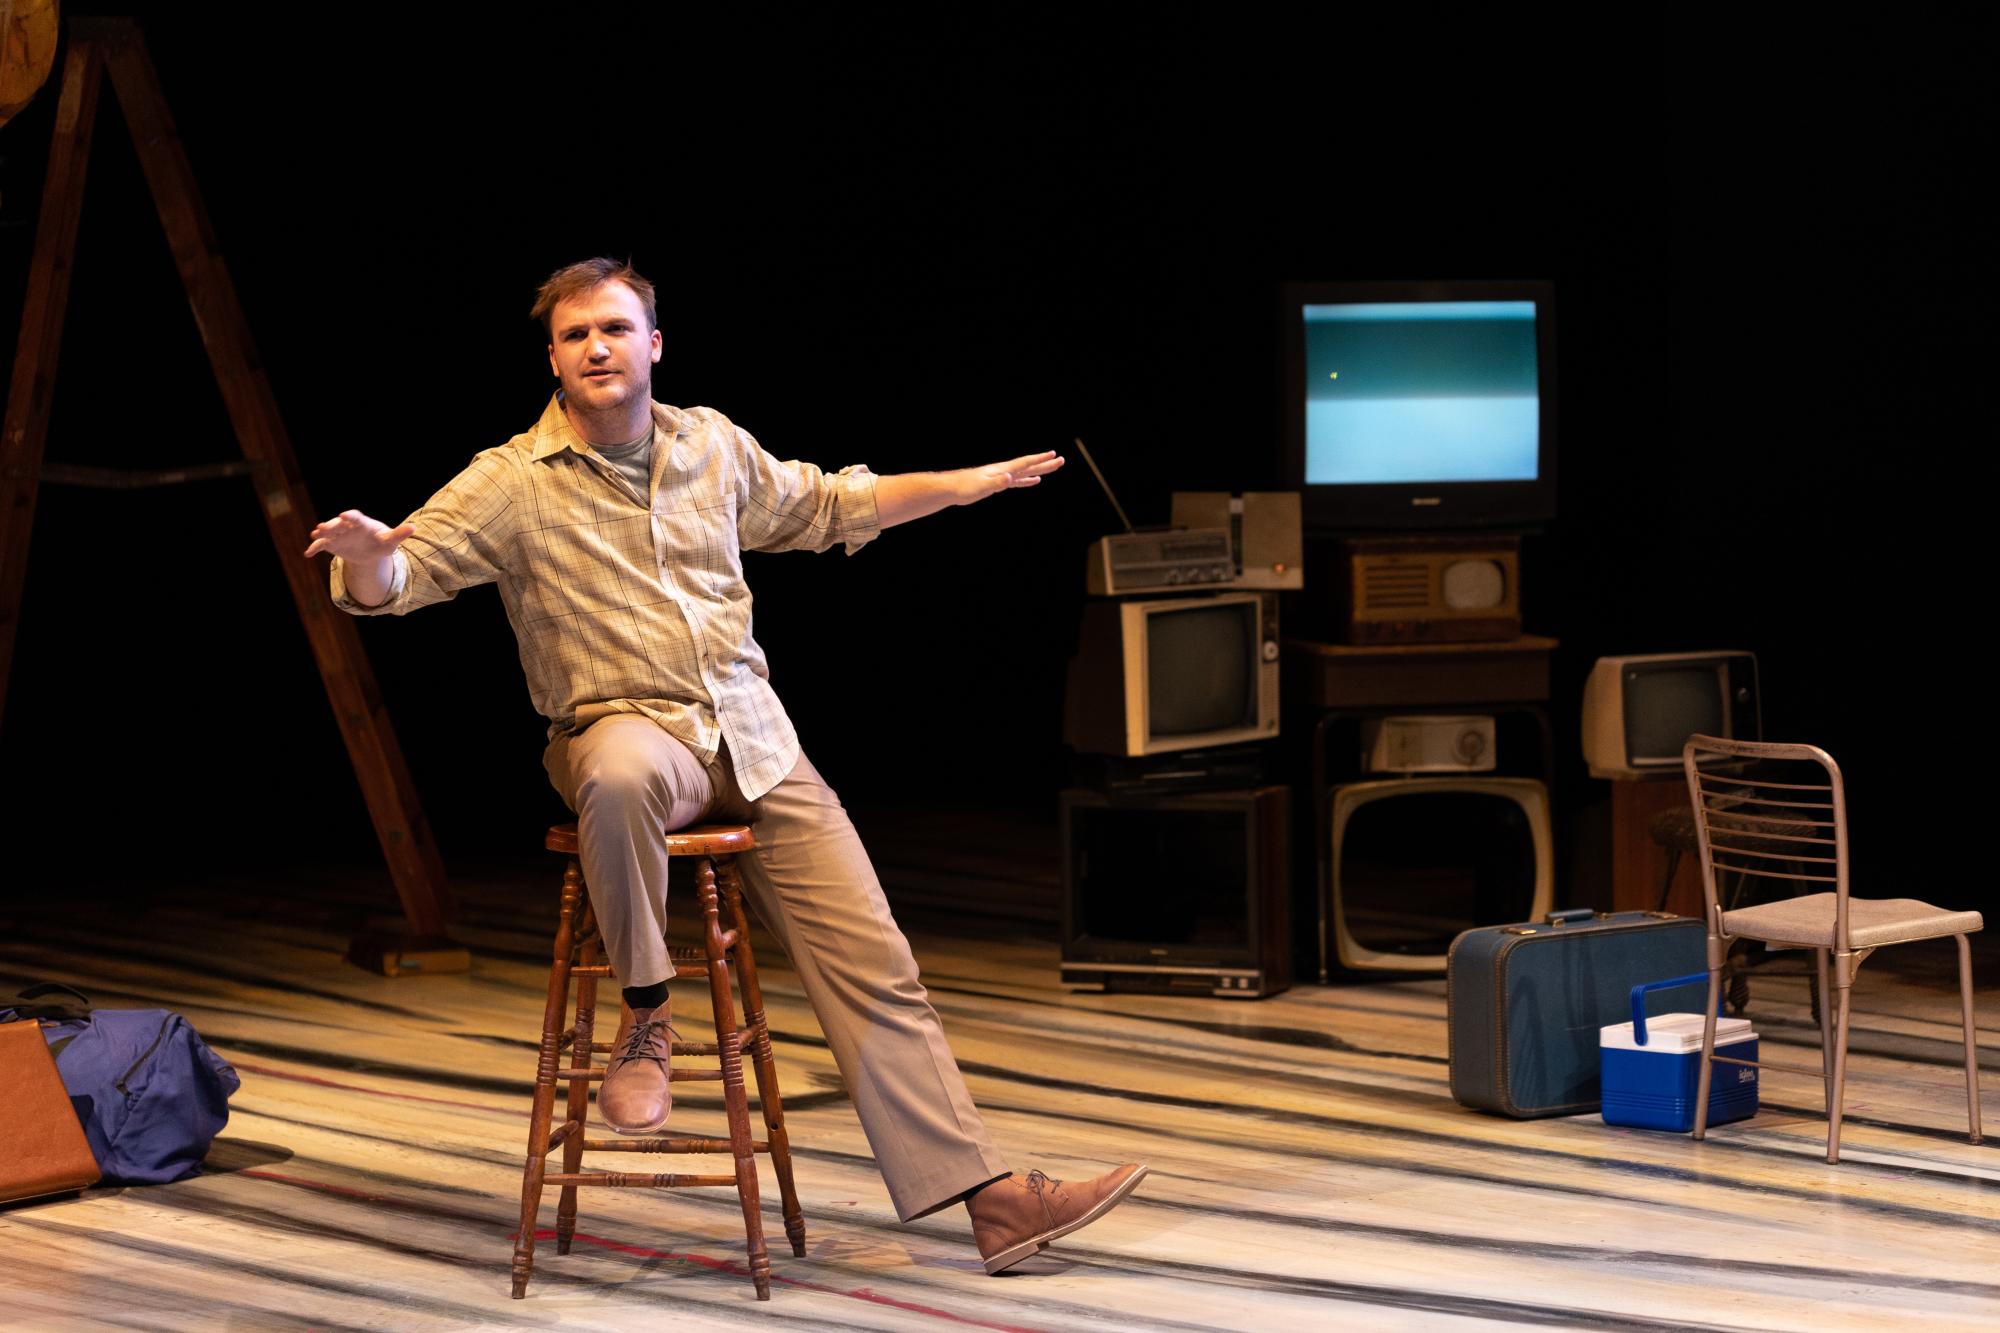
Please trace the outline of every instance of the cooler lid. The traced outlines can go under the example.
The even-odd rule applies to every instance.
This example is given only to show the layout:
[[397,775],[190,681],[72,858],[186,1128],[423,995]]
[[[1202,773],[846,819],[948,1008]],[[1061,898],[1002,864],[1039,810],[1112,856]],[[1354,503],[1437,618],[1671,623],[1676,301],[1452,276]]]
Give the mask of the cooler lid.
[[[1670,1013],[1648,1018],[1646,1023],[1648,1040],[1645,1046],[1639,1046],[1634,1039],[1632,1022],[1605,1026],[1600,1029],[1600,1048],[1678,1054],[1700,1051],[1705,1017],[1699,1013]],[[1721,1017],[1716,1020],[1716,1047],[1753,1039],[1756,1035],[1749,1019]]]

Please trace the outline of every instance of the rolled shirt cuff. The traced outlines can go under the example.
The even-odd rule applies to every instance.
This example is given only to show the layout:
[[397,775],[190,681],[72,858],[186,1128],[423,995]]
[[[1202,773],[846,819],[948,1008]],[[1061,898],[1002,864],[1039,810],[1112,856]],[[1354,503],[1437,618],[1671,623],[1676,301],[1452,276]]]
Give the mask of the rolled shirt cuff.
[[882,532],[876,496],[877,477],[865,465],[855,464],[841,469],[832,475],[831,481],[838,489],[836,512],[840,515],[841,537],[846,555],[852,556]]
[[364,615],[391,613],[397,610],[407,590],[409,581],[408,556],[399,548],[392,553],[392,577],[389,591],[384,601],[374,605],[363,603],[355,599],[348,591],[344,574],[344,563],[338,556],[332,560],[330,570],[330,589],[334,605],[349,614]]

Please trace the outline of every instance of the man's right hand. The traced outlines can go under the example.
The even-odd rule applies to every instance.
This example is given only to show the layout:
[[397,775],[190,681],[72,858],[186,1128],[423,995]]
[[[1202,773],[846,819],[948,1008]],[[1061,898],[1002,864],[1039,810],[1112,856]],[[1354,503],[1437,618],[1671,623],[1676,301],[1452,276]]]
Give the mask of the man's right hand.
[[364,562],[388,558],[413,531],[413,525],[408,523],[392,528],[356,510],[348,510],[333,519],[321,523],[312,530],[312,542],[303,554],[308,557],[329,551],[346,562]]
[[349,510],[316,526],[311,533],[313,540],[304,553],[308,558],[326,551],[342,559],[349,595],[365,605],[376,606],[387,600],[393,580],[393,553],[414,530],[409,522],[393,529],[357,510]]

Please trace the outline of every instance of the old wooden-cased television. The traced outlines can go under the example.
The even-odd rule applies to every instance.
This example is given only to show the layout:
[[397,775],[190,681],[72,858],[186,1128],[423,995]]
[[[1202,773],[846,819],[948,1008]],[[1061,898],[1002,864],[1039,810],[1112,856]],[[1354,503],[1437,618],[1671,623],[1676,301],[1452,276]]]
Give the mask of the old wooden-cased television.
[[1553,843],[1547,787],[1537,779],[1465,775],[1359,781],[1333,788],[1328,829],[1331,842],[1323,940],[1344,967],[1357,970],[1444,971],[1451,940],[1468,928],[1541,919],[1553,906]]
[[1065,702],[1064,741],[1081,753],[1134,757],[1275,738],[1279,727],[1278,646],[1274,597],[1252,593],[1224,593],[1215,595],[1087,602],[1075,657],[1070,662]]
[[1711,651],[1603,657],[1595,663],[1585,685],[1582,710],[1583,753],[1592,777],[1627,779],[1681,770],[1683,745],[1689,735],[1696,733],[1741,740],[1759,740],[1762,734],[1756,656],[1745,651]]

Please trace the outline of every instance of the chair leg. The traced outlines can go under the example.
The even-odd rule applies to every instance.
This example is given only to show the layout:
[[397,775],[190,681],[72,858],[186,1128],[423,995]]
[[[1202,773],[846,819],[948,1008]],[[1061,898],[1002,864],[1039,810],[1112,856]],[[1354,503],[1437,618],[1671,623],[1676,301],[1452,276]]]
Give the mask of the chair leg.
[[[596,976],[577,977],[570,1068],[587,1069],[593,1063],[594,1016],[597,981]],[[581,1171],[585,1134],[589,1116],[590,1089],[587,1083],[571,1082],[567,1090],[566,1117],[577,1125],[563,1145],[565,1174],[574,1175]],[[576,1223],[578,1187],[571,1185],[561,1188],[557,1215],[556,1238],[558,1255],[570,1254]],[[592,910],[586,902],[583,909],[582,943],[577,953],[580,966],[593,966],[598,960],[601,939],[595,934]]]
[[1974,1144],[1982,1143],[1978,1073],[1978,1061],[1970,949],[1967,935],[1961,933],[1955,936],[1958,953],[1968,1100],[1969,1141]]
[[742,1064],[742,1046],[730,991],[728,950],[723,937],[715,869],[712,859],[701,857],[696,864],[697,895],[705,918],[705,942],[715,1026],[722,1070],[729,1131],[738,1191],[744,1216],[748,1257],[758,1300],[770,1299],[771,1266],[762,1227],[760,1200]]
[[[1699,1069],[1693,1135],[1694,1140],[1702,1140],[1705,1136],[1712,1076],[1712,1062],[1721,985],[1721,966],[1712,962],[1708,970],[1703,1037]],[[1710,958],[1716,958],[1716,945],[1711,939]]]
[[1829,994],[1829,949],[1815,949],[1816,972],[1813,979],[1816,983],[1812,1016],[1819,1027],[1822,1043],[1823,1097],[1827,1115],[1831,1117],[1833,1102],[1833,1049],[1834,1041],[1831,1007],[1825,1002]]
[[1830,1164],[1838,1164],[1844,1101],[1844,1087],[1850,1016],[1850,1001],[1852,978],[1852,954],[1836,953],[1833,960],[1833,1064],[1827,1152],[1826,1160]]
[[773,1053],[734,857],[719,863],[717,868],[727,915],[738,937],[736,967],[745,1010],[744,1028],[753,1032],[753,1067],[773,1166],[779,1185],[785,1230],[794,1256],[803,1257],[806,1252],[804,1219],[796,1191]]
[[532,1269],[536,1227],[550,1137],[561,1032],[564,1026],[578,906],[584,894],[580,868],[573,859],[564,873],[558,926],[555,938],[530,1121],[519,1225],[512,1263],[512,1297],[523,1299]]

